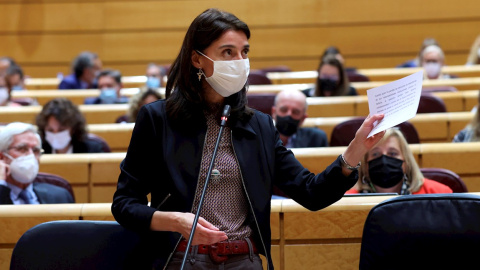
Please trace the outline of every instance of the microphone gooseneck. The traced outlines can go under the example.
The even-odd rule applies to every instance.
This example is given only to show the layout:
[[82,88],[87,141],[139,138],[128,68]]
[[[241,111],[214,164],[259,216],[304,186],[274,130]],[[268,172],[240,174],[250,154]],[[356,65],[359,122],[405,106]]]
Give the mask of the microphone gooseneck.
[[210,180],[212,169],[214,165],[217,152],[220,142],[222,133],[225,126],[230,115],[231,107],[227,103],[224,107],[221,118],[220,127],[213,153],[207,173],[205,182],[199,202],[195,217],[193,223],[190,234],[181,266],[180,270],[183,270],[185,265],[188,254],[190,250],[191,244],[194,237],[195,232],[198,221],[203,204],[209,180]]

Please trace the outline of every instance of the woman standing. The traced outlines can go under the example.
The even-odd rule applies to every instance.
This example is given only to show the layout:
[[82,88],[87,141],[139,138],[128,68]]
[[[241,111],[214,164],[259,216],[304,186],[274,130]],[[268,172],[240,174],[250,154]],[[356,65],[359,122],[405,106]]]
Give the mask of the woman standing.
[[[125,227],[141,232],[155,231],[156,255],[155,267],[161,268],[166,264],[168,269],[178,269],[184,255],[201,194],[219,130],[220,117],[225,104],[231,105],[231,113],[221,139],[211,179],[207,189],[201,214],[192,243],[195,247],[191,253],[187,269],[263,269],[258,254],[266,256],[269,269],[273,269],[270,252],[270,205],[273,185],[277,186],[294,200],[311,210],[317,210],[336,202],[357,180],[356,166],[365,152],[381,138],[383,133],[367,139],[367,134],[372,130],[374,121],[382,119],[383,115],[368,117],[345,153],[337,158],[325,171],[317,175],[312,174],[297,161],[292,153],[283,146],[270,116],[246,107],[247,81],[249,70],[248,56],[250,31],[247,25],[232,14],[215,9],[208,9],[196,18],[188,29],[179,54],[172,66],[166,88],[166,100],[157,101],[143,106],[138,115],[127,155],[122,163],[117,189],[113,197],[112,212],[117,221]],[[234,252],[224,253],[220,250],[238,247]],[[151,203],[149,207],[147,196],[151,192]]]

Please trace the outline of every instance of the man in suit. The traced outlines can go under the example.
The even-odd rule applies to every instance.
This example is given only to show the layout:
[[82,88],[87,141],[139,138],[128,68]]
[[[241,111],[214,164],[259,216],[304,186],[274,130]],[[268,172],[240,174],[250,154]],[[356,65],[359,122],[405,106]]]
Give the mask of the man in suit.
[[97,87],[95,79],[98,74],[102,68],[102,62],[96,53],[86,51],[81,53],[73,60],[72,65],[72,74],[65,76],[60,83],[58,87],[60,89],[91,89]]
[[281,139],[284,145],[289,148],[320,147],[324,147],[328,146],[328,141],[326,133],[322,130],[317,128],[300,128],[307,116],[307,106],[306,97],[300,90],[284,90],[277,94],[272,111],[272,116],[274,120]]
[[45,183],[38,183],[34,181],[38,173],[39,165],[39,159],[42,152],[40,137],[33,125],[19,122],[13,122],[4,127],[0,133],[0,204],[37,204],[60,203],[74,203],[72,196],[66,189],[53,185]]
[[120,71],[116,70],[108,69],[104,69],[98,76],[98,87],[100,91],[100,96],[96,97],[89,97],[84,100],[84,104],[121,104],[128,103],[129,101],[128,97],[122,96],[120,92],[122,88],[121,75]]

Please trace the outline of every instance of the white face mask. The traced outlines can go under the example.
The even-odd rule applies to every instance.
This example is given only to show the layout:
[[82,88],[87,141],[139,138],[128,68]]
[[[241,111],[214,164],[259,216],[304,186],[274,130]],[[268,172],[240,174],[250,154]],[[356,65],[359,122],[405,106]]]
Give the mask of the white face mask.
[[48,131],[45,131],[45,138],[48,143],[53,147],[51,148],[58,150],[63,149],[68,146],[71,141],[70,131],[71,130],[67,129],[65,130],[57,133],[53,133]]
[[425,63],[424,66],[424,68],[427,74],[428,78],[437,78],[439,75],[441,71],[441,67],[440,63]]
[[21,156],[14,159],[9,154],[3,153],[13,161],[10,164],[10,172],[13,179],[23,184],[29,184],[33,182],[38,173],[39,169],[39,165],[37,160],[34,154],[30,154],[26,156]]
[[213,62],[214,64],[214,70],[212,76],[207,78],[205,74],[201,70],[201,73],[205,76],[206,80],[215,91],[223,97],[227,97],[232,95],[240,91],[245,85],[247,81],[249,73],[250,68],[249,63],[249,59],[234,60],[226,61],[215,61],[210,58],[202,53],[198,51],[197,52]]
[[0,87],[0,104],[2,104],[8,100],[8,92],[7,88],[3,87]]

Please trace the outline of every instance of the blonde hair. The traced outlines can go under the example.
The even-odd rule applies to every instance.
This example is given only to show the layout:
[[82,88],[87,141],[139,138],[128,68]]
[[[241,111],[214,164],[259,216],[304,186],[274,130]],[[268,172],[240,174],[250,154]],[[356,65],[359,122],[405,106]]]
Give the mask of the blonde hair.
[[[396,137],[398,140],[400,146],[400,150],[404,158],[405,166],[405,174],[407,178],[407,182],[409,186],[409,191],[413,193],[419,190],[422,186],[424,182],[423,178],[424,178],[406,140],[401,131],[396,128],[392,128],[387,130],[384,136],[376,145],[382,144],[391,137]],[[373,191],[369,183],[368,165],[367,161],[369,152],[367,152],[364,156],[361,161],[361,165],[358,172],[359,174],[359,179],[354,187],[359,191],[364,190]]]
[[467,126],[468,127],[472,129],[473,131],[472,135],[470,139],[471,142],[480,141],[480,108],[478,108],[478,107],[480,104],[480,90],[479,92],[478,101],[477,109],[475,113],[475,115],[472,120]]
[[478,35],[471,47],[470,52],[467,59],[467,65],[471,65],[480,64],[479,59],[480,61],[480,57],[478,55],[478,50],[480,47],[480,35]]

